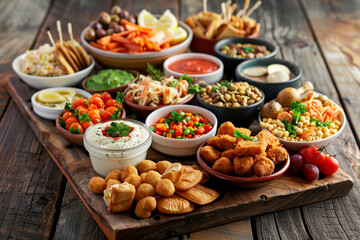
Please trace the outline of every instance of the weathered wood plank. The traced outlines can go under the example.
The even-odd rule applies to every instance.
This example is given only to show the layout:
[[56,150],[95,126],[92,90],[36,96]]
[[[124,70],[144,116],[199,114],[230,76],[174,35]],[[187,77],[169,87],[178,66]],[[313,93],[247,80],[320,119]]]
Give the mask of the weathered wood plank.
[[55,219],[56,207],[60,193],[61,185],[64,179],[61,173],[39,142],[13,102],[11,102],[0,126],[0,176],[0,216],[0,239],[48,239],[51,235],[51,230]]

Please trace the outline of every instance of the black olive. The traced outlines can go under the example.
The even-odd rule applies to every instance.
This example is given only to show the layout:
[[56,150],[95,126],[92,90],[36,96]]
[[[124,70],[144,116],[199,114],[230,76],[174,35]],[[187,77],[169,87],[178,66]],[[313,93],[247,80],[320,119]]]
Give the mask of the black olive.
[[121,11],[121,9],[118,5],[114,5],[111,10],[111,14],[114,14],[119,15]]
[[107,32],[103,29],[100,29],[96,30],[96,36],[97,38],[101,38],[107,35]]
[[120,17],[118,15],[114,14],[112,14],[111,17],[111,22],[114,22],[119,23],[120,21]]
[[111,20],[111,16],[107,13],[105,12],[101,12],[99,16],[99,22],[102,24],[106,25],[110,24]]
[[125,10],[122,10],[119,15],[121,19],[122,18],[126,18],[124,19],[128,18],[129,14],[130,16],[129,11]]
[[87,28],[84,34],[84,39],[89,42],[90,41],[95,41],[96,39],[96,34],[94,29],[92,28]]

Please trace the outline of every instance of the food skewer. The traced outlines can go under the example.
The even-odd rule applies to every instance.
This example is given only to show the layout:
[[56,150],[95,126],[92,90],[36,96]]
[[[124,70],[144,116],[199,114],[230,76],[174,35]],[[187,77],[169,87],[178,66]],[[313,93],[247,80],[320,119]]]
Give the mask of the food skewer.
[[203,0],[203,12],[207,12],[207,0]]
[[249,17],[262,3],[261,1],[257,1],[252,7],[246,14],[245,17]]
[[235,16],[238,18],[242,15],[243,11],[243,9],[240,9],[236,14]]
[[250,3],[250,0],[245,0],[245,1],[244,5],[243,10],[242,18],[243,22],[246,15],[246,13]]
[[61,27],[61,23],[58,19],[56,23],[57,23],[57,28],[59,35],[60,44],[62,45],[63,43],[63,39]]
[[50,40],[50,42],[51,42],[53,47],[56,47],[55,43],[50,31],[48,29],[47,33]]
[[73,35],[72,28],[72,24],[69,22],[67,26],[68,26],[68,31],[70,38],[71,42],[72,41],[74,40]]

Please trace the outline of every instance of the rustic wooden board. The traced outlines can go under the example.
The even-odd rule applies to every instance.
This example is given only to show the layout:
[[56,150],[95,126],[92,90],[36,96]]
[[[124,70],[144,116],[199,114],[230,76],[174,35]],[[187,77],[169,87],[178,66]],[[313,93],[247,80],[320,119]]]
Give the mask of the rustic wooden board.
[[[199,207],[191,214],[176,216],[167,216],[159,214],[149,219],[139,220],[127,213],[121,214],[108,214],[101,195],[96,195],[89,191],[87,184],[91,177],[96,175],[91,166],[91,162],[83,148],[72,145],[58,135],[53,122],[39,118],[32,110],[29,99],[34,90],[24,84],[16,77],[6,80],[6,87],[34,132],[73,187],[104,232],[107,237],[113,239],[122,237],[143,238],[164,238],[195,231],[249,217],[290,208],[345,195],[350,191],[353,185],[352,178],[340,169],[336,174],[313,183],[309,183],[302,179],[287,175],[273,181],[267,186],[261,188],[249,190],[241,190],[216,182],[214,186],[221,190],[222,197],[210,205]],[[151,149],[148,154],[148,159],[160,160],[169,158]],[[184,163],[194,163],[196,159],[190,158],[184,159],[171,159],[171,161],[180,161]],[[159,231],[149,231],[155,228]]]

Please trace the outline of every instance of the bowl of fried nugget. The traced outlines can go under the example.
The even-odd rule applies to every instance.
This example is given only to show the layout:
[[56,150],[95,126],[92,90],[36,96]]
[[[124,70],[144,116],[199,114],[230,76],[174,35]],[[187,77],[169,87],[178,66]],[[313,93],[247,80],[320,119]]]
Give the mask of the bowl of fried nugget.
[[248,17],[239,17],[234,15],[225,17],[223,15],[211,12],[202,12],[188,17],[185,21],[186,24],[190,26],[194,34],[193,39],[190,45],[190,49],[194,52],[206,53],[207,54],[215,55],[214,48],[215,44],[220,40],[227,38],[238,37],[256,38],[259,36],[260,28],[260,23],[257,23],[255,19]]
[[255,188],[263,186],[267,184],[272,180],[284,174],[290,166],[290,156],[286,149],[282,147],[280,141],[273,135],[269,132],[265,130],[260,131],[257,135],[251,137],[251,131],[246,128],[237,128],[230,122],[225,122],[219,127],[217,135],[209,139],[200,146],[197,153],[197,159],[200,166],[210,175],[216,178],[223,180],[232,185],[241,188]]

